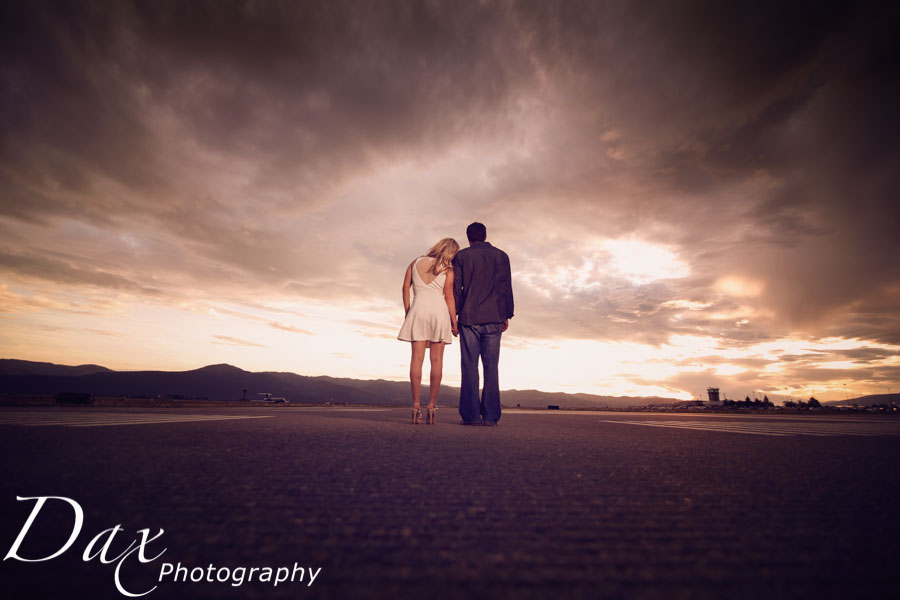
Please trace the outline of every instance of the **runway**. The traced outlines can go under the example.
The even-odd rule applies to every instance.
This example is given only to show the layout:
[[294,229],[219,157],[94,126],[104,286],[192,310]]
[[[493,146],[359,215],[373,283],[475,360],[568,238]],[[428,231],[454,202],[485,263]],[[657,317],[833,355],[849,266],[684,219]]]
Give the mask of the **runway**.
[[[88,408],[0,409],[0,550],[9,550],[36,503],[16,497],[67,497],[83,508],[83,530],[66,553],[50,561],[30,563],[7,560],[0,563],[0,583],[18,598],[52,598],[70,596],[73,586],[92,598],[124,598],[114,584],[115,565],[81,559],[93,535],[119,524],[122,529],[109,554],[122,552],[140,529],[164,530],[147,555],[166,549],[159,561],[142,564],[133,555],[122,568],[124,584],[136,592],[156,588],[144,598],[662,598],[890,598],[899,591],[900,521],[895,503],[900,494],[900,421],[891,416],[735,415],[506,411],[499,427],[460,427],[454,409],[439,409],[437,426],[407,424],[408,409],[273,406],[248,408],[136,409]],[[61,500],[49,500],[20,549],[24,557],[46,555],[60,548],[72,530],[73,510]],[[260,582],[259,573],[292,567],[318,574],[313,585]],[[196,582],[158,578],[163,561],[206,574]],[[238,573],[241,567],[259,569],[240,586],[215,581],[215,573]]]

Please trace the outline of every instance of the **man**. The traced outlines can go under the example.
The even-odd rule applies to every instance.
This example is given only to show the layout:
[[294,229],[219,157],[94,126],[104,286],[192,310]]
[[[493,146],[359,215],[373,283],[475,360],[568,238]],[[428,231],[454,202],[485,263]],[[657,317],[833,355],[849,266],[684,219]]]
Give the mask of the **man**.
[[[501,333],[508,329],[509,319],[513,317],[513,298],[509,260],[507,254],[486,242],[486,229],[483,224],[476,222],[469,225],[466,232],[470,247],[459,251],[453,260],[454,272],[454,290],[461,345],[461,385],[459,411],[464,425],[497,425],[501,415],[498,368]],[[484,388],[479,400],[479,357],[484,371]]]

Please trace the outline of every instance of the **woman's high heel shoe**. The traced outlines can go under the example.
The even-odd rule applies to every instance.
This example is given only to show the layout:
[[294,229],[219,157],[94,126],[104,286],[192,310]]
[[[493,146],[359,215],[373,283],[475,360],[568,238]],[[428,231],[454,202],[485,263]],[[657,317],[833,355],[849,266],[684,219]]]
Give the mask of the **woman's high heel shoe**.
[[433,407],[429,407],[427,410],[427,417],[426,424],[435,424],[436,420],[436,409]]
[[420,424],[421,422],[421,412],[419,407],[413,407],[412,410],[412,424]]

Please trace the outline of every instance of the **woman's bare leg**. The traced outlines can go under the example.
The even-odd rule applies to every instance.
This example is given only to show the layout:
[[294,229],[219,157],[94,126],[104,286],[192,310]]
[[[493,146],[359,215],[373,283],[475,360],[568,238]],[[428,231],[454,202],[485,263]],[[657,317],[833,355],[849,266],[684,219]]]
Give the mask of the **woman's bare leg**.
[[412,401],[413,409],[418,409],[420,405],[420,394],[421,388],[422,368],[427,341],[412,341],[411,346],[410,381],[411,385]]
[[442,342],[434,342],[430,344],[430,395],[428,407],[430,409],[435,408],[436,403],[442,378],[442,368],[444,349],[446,344]]

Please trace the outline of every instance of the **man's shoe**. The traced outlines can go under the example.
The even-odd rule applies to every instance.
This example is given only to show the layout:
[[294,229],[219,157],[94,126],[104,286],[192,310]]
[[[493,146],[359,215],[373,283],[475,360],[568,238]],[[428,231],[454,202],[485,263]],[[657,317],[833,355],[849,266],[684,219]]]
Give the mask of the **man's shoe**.
[[496,421],[484,421],[483,424],[485,426],[498,426],[498,422]]
[[478,421],[467,421],[461,420],[459,424],[465,426],[473,426],[482,425],[482,422]]

